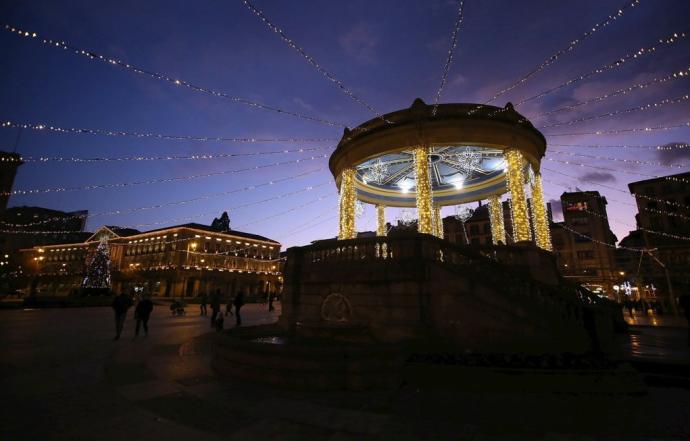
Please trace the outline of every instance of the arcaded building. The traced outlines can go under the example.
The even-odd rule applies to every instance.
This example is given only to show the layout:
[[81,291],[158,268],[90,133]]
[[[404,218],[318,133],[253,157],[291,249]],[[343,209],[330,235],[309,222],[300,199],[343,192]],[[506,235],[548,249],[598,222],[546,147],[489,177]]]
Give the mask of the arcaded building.
[[41,295],[65,295],[77,293],[82,285],[88,264],[100,243],[106,242],[110,261],[110,277],[112,289],[117,292],[134,290],[154,296],[169,297],[193,297],[220,289],[223,295],[233,295],[242,290],[248,297],[259,297],[280,291],[282,279],[279,264],[281,243],[255,234],[231,230],[222,231],[206,225],[191,223],[144,232],[131,229],[103,226],[84,242],[32,247],[22,250],[27,293]]

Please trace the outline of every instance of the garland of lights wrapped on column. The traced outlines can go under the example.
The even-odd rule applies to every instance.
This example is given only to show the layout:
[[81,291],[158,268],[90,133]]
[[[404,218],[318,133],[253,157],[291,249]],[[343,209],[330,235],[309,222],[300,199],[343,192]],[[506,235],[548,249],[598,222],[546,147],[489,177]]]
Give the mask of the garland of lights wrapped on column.
[[[338,239],[343,240],[356,238],[355,204],[359,201],[375,205],[377,213],[377,236],[384,236],[386,232],[384,211],[386,207],[417,207],[417,232],[443,238],[442,208],[480,201],[488,200],[492,240],[495,245],[506,244],[507,234],[501,198],[505,195],[509,201],[513,242],[531,242],[533,226],[536,246],[548,251],[552,250],[540,171],[541,161],[546,151],[546,141],[543,135],[509,103],[504,107],[466,103],[452,103],[429,105],[417,98],[410,108],[399,110],[368,121],[351,130],[346,127],[342,138],[329,160],[329,166],[340,193],[340,225]],[[525,187],[530,176],[532,200],[528,203]]]

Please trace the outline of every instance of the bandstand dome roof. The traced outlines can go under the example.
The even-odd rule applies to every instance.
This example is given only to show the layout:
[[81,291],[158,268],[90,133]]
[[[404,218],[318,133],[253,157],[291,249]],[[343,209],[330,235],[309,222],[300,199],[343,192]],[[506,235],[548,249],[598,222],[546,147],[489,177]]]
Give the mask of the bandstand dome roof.
[[434,204],[445,206],[475,201],[506,192],[504,150],[513,148],[519,150],[526,160],[525,174],[530,166],[537,172],[546,149],[546,139],[526,118],[514,110],[510,102],[503,107],[469,103],[457,103],[439,104],[436,109],[417,98],[410,107],[376,117],[351,130],[346,128],[342,138],[329,160],[329,166],[339,189],[341,172],[350,167],[355,169],[357,197],[361,201],[389,206],[414,207],[416,198],[413,153],[413,149],[420,146],[428,147]]

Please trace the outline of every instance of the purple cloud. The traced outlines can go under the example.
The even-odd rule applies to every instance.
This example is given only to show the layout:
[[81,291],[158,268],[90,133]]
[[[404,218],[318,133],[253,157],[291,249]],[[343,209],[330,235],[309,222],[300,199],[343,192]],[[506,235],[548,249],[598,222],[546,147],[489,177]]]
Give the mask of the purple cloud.
[[362,23],[358,23],[347,32],[339,38],[339,43],[341,47],[348,55],[361,62],[371,64],[377,62],[376,51],[379,40],[368,25]]
[[605,172],[587,172],[579,177],[584,181],[588,181],[600,183],[615,182],[617,178],[613,174]]

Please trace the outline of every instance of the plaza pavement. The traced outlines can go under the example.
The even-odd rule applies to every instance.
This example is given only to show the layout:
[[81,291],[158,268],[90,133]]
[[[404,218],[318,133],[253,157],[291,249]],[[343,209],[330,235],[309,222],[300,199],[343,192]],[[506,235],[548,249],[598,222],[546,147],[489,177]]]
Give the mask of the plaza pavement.
[[[208,317],[199,317],[197,308],[190,307],[186,317],[171,317],[166,306],[157,306],[150,322],[150,336],[132,341],[134,322],[130,312],[121,341],[113,341],[113,318],[111,308],[90,308],[0,311],[0,388],[3,406],[0,416],[0,440],[245,440],[249,441],[274,440],[346,441],[351,440],[619,440],[690,440],[690,390],[676,387],[649,387],[645,395],[577,393],[482,393],[447,390],[421,391],[408,387],[386,392],[300,392],[270,388],[229,379],[218,379],[209,366],[215,333],[210,331]],[[685,329],[638,329],[621,339],[623,357],[634,357],[632,336],[636,337],[638,356],[654,355],[660,345],[675,345],[666,351],[682,361],[689,353],[680,338]],[[244,316],[246,325],[276,321],[280,310],[268,314],[265,305],[246,305]]]

